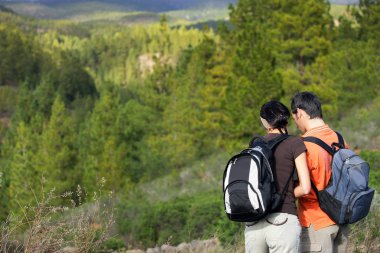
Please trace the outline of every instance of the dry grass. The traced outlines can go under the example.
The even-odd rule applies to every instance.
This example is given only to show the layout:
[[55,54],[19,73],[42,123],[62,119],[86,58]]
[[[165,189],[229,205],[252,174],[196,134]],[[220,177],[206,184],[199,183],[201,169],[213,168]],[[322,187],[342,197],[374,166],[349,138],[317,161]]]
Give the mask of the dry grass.
[[371,211],[368,216],[359,222],[352,225],[351,230],[350,239],[349,252],[361,253],[380,252],[380,199],[379,194],[376,194],[374,198],[372,206]]
[[[15,252],[79,252],[95,252],[107,238],[109,232],[114,222],[112,203],[111,199],[106,203],[100,199],[102,186],[100,186],[99,192],[94,193],[93,200],[90,204],[82,204],[86,198],[83,193],[79,185],[76,192],[68,192],[62,195],[56,195],[53,189],[39,200],[35,198],[35,204],[21,208],[23,213],[21,216],[15,215],[9,216],[6,222],[2,223],[0,229],[0,253]],[[59,205],[55,203],[62,203],[61,199],[68,200],[70,204],[66,206]]]

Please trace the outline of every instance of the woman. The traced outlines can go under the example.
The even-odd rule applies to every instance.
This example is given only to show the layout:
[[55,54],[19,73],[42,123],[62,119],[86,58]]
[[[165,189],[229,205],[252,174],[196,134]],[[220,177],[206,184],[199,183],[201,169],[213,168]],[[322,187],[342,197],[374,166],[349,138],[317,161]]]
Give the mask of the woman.
[[[297,208],[295,202],[297,198],[310,193],[310,181],[306,158],[306,148],[301,138],[293,136],[290,136],[279,144],[274,150],[275,164],[275,173],[277,180],[277,189],[281,192],[284,190],[288,180],[292,175],[295,166],[298,176],[297,186],[294,181],[290,180],[289,186],[285,194],[285,198],[281,206],[276,210],[258,222],[246,224],[245,235],[245,244],[246,252],[277,252],[281,253],[290,252],[298,252],[299,250],[301,227],[297,215]],[[260,112],[261,121],[267,133],[264,137],[267,140],[271,140],[283,134],[287,134],[287,126],[290,113],[287,107],[278,101],[270,101],[263,105]]]

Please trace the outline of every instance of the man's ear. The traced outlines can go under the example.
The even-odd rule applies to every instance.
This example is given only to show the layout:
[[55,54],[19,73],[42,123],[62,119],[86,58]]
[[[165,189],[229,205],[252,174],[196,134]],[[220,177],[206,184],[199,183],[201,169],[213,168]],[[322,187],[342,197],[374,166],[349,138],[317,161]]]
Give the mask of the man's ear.
[[299,118],[299,114],[298,109],[297,107],[295,112],[292,112],[293,117],[298,120]]
[[306,119],[310,119],[310,117],[303,109],[297,108],[297,114],[300,118],[301,116]]

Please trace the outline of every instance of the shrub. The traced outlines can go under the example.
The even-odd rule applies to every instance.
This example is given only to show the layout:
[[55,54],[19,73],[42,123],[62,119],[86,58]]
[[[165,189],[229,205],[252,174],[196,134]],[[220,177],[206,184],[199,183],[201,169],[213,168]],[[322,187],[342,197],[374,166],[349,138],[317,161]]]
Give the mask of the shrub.
[[370,168],[369,186],[372,187],[378,192],[380,191],[380,151],[372,150],[363,150],[360,152],[360,156],[369,163],[371,170]]
[[125,248],[125,244],[124,243],[121,239],[115,238],[110,238],[103,243],[101,249],[102,247],[102,253],[103,251],[116,250],[121,250]]
[[11,114],[14,110],[16,106],[17,96],[17,88],[15,88],[11,86],[0,86],[0,114],[2,113],[6,113]]
[[[42,199],[36,199],[34,203],[28,206],[19,206],[22,210],[23,216],[12,215],[8,217],[7,221],[2,223],[0,229],[0,252],[59,252],[70,249],[76,252],[95,252],[105,240],[112,225],[114,223],[112,203],[102,201],[95,194],[94,202],[77,206],[73,198],[75,193],[68,192],[62,195],[55,195],[54,189],[48,193],[43,193]],[[72,203],[72,207],[55,205],[57,199],[67,199]],[[74,199],[83,199],[82,192],[79,186]]]
[[131,245],[142,247],[150,247],[161,244],[166,243],[175,245],[184,242],[196,239],[204,239],[216,236],[221,238],[224,242],[229,243],[235,241],[234,237],[241,232],[241,225],[228,220],[224,213],[222,194],[219,192],[211,191],[196,194],[192,196],[177,198],[167,201],[163,201],[152,204],[143,201],[143,198],[135,199],[130,199],[118,208],[123,211],[118,214],[119,226],[119,230],[124,234],[132,238]]
[[187,242],[188,241],[194,238],[208,239],[212,237],[216,234],[216,229],[218,222],[221,218],[221,209],[223,208],[223,204],[221,196],[217,194],[209,194],[205,195],[201,195],[196,198],[192,199],[192,203],[188,211],[187,222],[187,228],[185,232],[189,233],[184,237],[188,236]]
[[354,252],[379,252],[380,248],[380,202],[379,195],[377,194],[374,199],[372,205],[370,213],[367,217],[351,226],[351,232],[350,237],[351,247]]

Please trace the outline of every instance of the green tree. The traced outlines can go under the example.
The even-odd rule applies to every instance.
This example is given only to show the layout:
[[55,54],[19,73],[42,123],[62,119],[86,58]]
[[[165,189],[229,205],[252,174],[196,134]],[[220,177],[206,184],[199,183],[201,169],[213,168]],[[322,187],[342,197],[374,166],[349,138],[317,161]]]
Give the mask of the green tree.
[[360,40],[373,40],[378,42],[380,37],[380,0],[360,0],[359,6],[358,10],[354,12],[355,18],[359,25],[359,33],[358,35]]
[[106,180],[106,189],[118,191],[122,190],[131,186],[130,182],[138,182],[148,170],[146,160],[144,162],[142,156],[151,157],[152,151],[145,154],[142,148],[144,136],[150,129],[150,110],[136,101],[132,99],[123,104],[119,95],[114,91],[105,91],[101,96],[100,100],[96,104],[94,110],[90,116],[81,132],[80,148],[79,153],[80,156],[79,165],[80,170],[84,171],[84,184],[87,190],[91,191],[96,190],[96,183],[103,178]]
[[276,41],[277,57],[285,60],[285,62],[289,61],[299,67],[299,70],[302,72],[305,65],[313,63],[317,57],[328,53],[331,47],[330,37],[333,24],[333,19],[329,13],[330,7],[329,3],[324,0],[307,0],[303,1],[291,0],[287,1],[273,0],[273,17],[268,22],[273,22],[274,29],[270,32]]
[[33,66],[35,61],[34,57],[34,50],[31,42],[29,38],[22,33],[19,29],[12,26],[8,26],[1,24],[0,25],[0,85],[9,85],[18,86],[20,82],[24,81],[28,77],[32,74],[31,71],[31,66]]
[[216,147],[215,136],[219,136],[222,134],[220,122],[224,119],[218,117],[222,115],[222,95],[225,89],[223,82],[219,84],[212,79],[218,77],[212,77],[206,80],[206,75],[213,72],[217,73],[216,67],[213,69],[216,64],[222,65],[221,62],[216,63],[214,57],[217,46],[213,40],[205,36],[202,43],[193,49],[188,49],[183,55],[176,69],[174,74],[167,79],[169,94],[167,98],[167,104],[162,113],[162,122],[161,127],[162,131],[156,133],[156,135],[151,137],[150,144],[155,152],[165,157],[167,170],[180,167],[209,152]]
[[246,140],[255,132],[261,130],[258,118],[260,106],[268,100],[280,98],[282,93],[280,76],[276,71],[276,60],[274,54],[274,45],[270,35],[270,23],[265,21],[270,20],[272,14],[269,2],[256,0],[243,0],[238,2],[237,6],[231,9],[231,21],[235,27],[232,42],[233,51],[232,66],[232,76],[227,89],[225,105],[229,120],[226,127],[229,131],[229,138],[237,140]]
[[[28,127],[24,122],[20,122],[16,129],[13,147],[4,154],[9,155],[7,166],[7,171],[9,182],[8,193],[9,201],[8,205],[11,212],[17,213],[20,208],[29,204],[34,198],[34,194],[39,195],[41,192],[40,184],[42,179],[41,175],[36,168],[35,159],[35,155],[38,149],[37,142],[39,136],[32,132],[32,128]],[[8,139],[8,145],[13,143],[12,139]],[[3,151],[6,147],[2,147]]]
[[62,58],[62,62],[59,67],[60,67],[58,78],[58,86],[57,91],[66,105],[68,105],[78,98],[82,98],[88,96],[92,97],[96,97],[98,94],[95,84],[91,76],[85,71],[81,65],[79,60],[75,57],[67,54],[63,54]]
[[67,191],[75,189],[76,185],[81,183],[81,172],[75,169],[77,151],[75,145],[75,126],[69,112],[65,108],[64,104],[59,95],[55,100],[52,109],[51,116],[48,122],[44,127],[38,146],[38,151],[35,158],[36,164],[36,169],[41,176],[45,177],[47,190],[55,189],[58,194],[61,194]]
[[105,92],[100,98],[95,105],[94,110],[87,120],[81,132],[81,137],[79,147],[79,170],[84,172],[83,179],[85,188],[91,192],[96,191],[98,182],[103,178],[107,179],[106,189],[113,190],[119,189],[124,185],[125,179],[123,173],[124,168],[123,160],[126,155],[126,150],[119,146],[121,140],[120,135],[122,130],[118,124],[118,113],[121,108],[120,99],[116,94]]
[[339,110],[338,119],[351,115],[352,109],[363,107],[371,104],[373,100],[379,96],[380,84],[380,78],[376,71],[374,70],[380,68],[380,60],[378,52],[378,48],[373,41],[347,41],[342,45],[337,46],[336,50],[327,57],[326,58],[326,67],[324,71],[325,75],[332,81],[330,86],[337,94],[336,106]]

